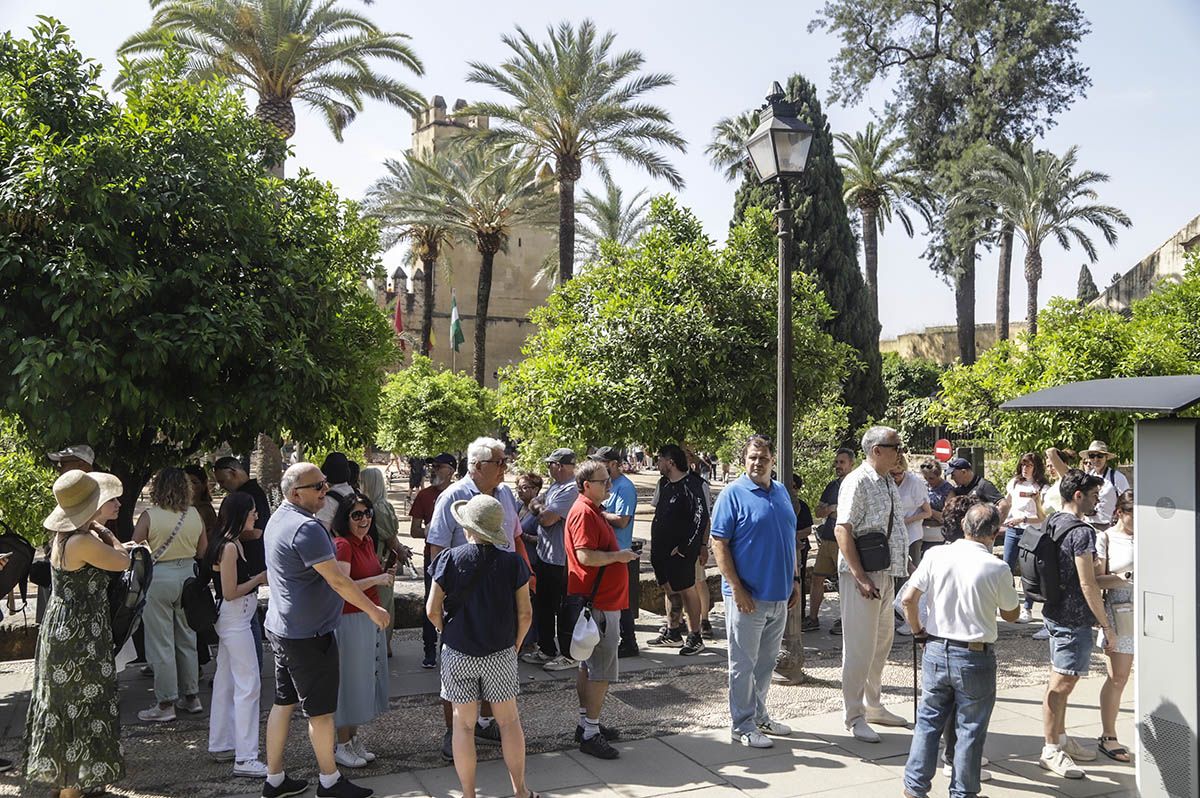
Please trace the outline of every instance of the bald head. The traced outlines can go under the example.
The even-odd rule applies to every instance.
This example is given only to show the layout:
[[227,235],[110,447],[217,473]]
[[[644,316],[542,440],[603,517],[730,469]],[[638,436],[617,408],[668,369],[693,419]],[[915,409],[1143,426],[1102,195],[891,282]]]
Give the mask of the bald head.
[[970,508],[964,517],[962,524],[965,536],[979,542],[991,543],[999,530],[1001,521],[999,512],[994,505],[981,503]]
[[285,498],[291,503],[312,513],[316,513],[324,506],[328,485],[319,467],[312,463],[302,462],[289,466],[281,479],[280,488]]

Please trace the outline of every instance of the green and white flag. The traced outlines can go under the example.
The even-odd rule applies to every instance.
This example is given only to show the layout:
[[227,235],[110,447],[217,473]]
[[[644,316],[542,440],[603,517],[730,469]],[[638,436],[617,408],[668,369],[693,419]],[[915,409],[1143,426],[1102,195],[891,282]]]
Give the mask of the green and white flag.
[[450,319],[450,334],[451,346],[454,352],[459,352],[461,344],[466,340],[463,334],[457,304],[456,297],[452,294],[452,301]]

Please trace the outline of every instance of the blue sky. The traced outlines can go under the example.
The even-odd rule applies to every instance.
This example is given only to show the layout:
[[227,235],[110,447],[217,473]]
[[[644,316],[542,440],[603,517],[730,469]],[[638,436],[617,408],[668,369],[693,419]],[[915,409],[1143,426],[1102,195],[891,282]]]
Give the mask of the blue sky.
[[[480,99],[479,88],[465,82],[468,60],[497,63],[507,55],[499,36],[517,24],[537,33],[564,18],[592,17],[601,28],[616,31],[618,47],[642,50],[648,70],[672,72],[677,84],[650,97],[670,111],[690,150],[674,160],[687,182],[680,199],[697,213],[714,239],[724,240],[735,190],[712,169],[703,153],[716,120],[759,104],[771,83],[800,71],[825,92],[836,41],[827,33],[808,34],[807,25],[821,4],[815,1],[739,4],[709,0],[571,3],[519,0],[507,3],[460,0],[456,3],[379,1],[363,10],[385,29],[406,33],[425,66],[425,76],[397,75],[426,95],[442,94],[451,105],[456,98]],[[1101,188],[1101,201],[1120,206],[1134,221],[1114,249],[1100,242],[1100,258],[1092,271],[1102,289],[1113,273],[1126,271],[1200,212],[1200,163],[1195,144],[1200,136],[1200,85],[1195,80],[1196,42],[1200,40],[1200,4],[1192,0],[1144,0],[1136,4],[1111,0],[1081,2],[1094,28],[1081,47],[1081,60],[1090,67],[1093,86],[1046,136],[1045,145],[1059,153],[1076,143],[1082,167],[1110,173],[1112,181]],[[412,121],[402,110],[371,103],[338,144],[318,116],[299,107],[292,168],[306,167],[354,199],[380,174],[383,159],[398,155],[408,146]],[[953,292],[920,261],[923,238],[908,239],[893,225],[880,242],[881,319],[885,336],[954,321]],[[146,0],[6,0],[0,4],[0,27],[21,32],[40,14],[55,16],[68,25],[83,52],[103,63],[108,86],[116,68],[115,48],[132,32],[146,26],[152,16]],[[1039,296],[1074,295],[1079,266],[1086,259],[1081,251],[1064,252],[1055,244],[1044,247],[1044,274]],[[859,107],[825,107],[834,131],[859,131],[889,96],[881,85]],[[995,319],[995,254],[989,254],[979,268],[977,314],[980,323]],[[1014,319],[1022,318],[1026,291],[1020,268],[1024,252],[1017,247],[1011,298]],[[668,190],[636,171],[617,166],[616,179],[632,193],[640,189]],[[585,172],[584,185],[597,183],[594,172]]]

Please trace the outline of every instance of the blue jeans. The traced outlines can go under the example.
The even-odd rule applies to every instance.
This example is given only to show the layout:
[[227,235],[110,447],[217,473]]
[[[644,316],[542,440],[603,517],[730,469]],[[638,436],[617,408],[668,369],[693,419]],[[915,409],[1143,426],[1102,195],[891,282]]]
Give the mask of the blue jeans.
[[754,612],[747,614],[738,610],[732,596],[725,596],[728,643],[729,681],[729,700],[733,731],[739,735],[755,731],[758,724],[769,720],[765,703],[786,625],[787,601],[756,601]]
[[937,767],[938,743],[945,725],[953,723],[958,739],[953,752],[953,775],[949,792],[950,798],[964,798],[978,794],[983,746],[996,695],[996,666],[994,650],[976,651],[949,645],[943,641],[931,639],[926,645],[923,660],[923,690],[904,778],[906,790],[916,798],[925,798],[930,790],[931,779]]
[[[1005,527],[1005,533],[1003,551],[1003,559],[1015,576],[1020,574],[1019,553],[1018,544],[1024,532],[1024,528],[1016,527]],[[1032,608],[1033,600],[1027,596],[1024,600],[1024,607],[1028,610]]]

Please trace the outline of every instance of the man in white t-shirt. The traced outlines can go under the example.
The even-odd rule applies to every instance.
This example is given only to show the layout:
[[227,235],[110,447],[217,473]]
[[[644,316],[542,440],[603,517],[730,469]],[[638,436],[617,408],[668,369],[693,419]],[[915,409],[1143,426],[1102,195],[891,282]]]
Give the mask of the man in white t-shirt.
[[1104,441],[1094,440],[1081,456],[1086,473],[1101,477],[1105,481],[1100,490],[1099,501],[1093,514],[1083,519],[1102,531],[1112,525],[1115,521],[1114,514],[1118,497],[1130,488],[1127,478],[1111,462],[1118,456],[1111,452]]
[[[964,539],[929,550],[909,580],[901,600],[909,623],[926,641],[923,663],[923,689],[904,777],[906,797],[926,798],[937,763],[939,740],[947,723],[955,725],[957,736],[954,752],[947,752],[952,770],[950,795],[974,795],[979,793],[983,746],[995,700],[996,661],[993,647],[998,636],[996,615],[1011,623],[1018,617],[1018,598],[1007,565],[992,555],[991,546],[1000,525],[1000,514],[992,504],[981,504],[969,509],[963,521]],[[925,594],[928,614],[922,629],[917,604]],[[956,686],[971,684],[970,694]]]

